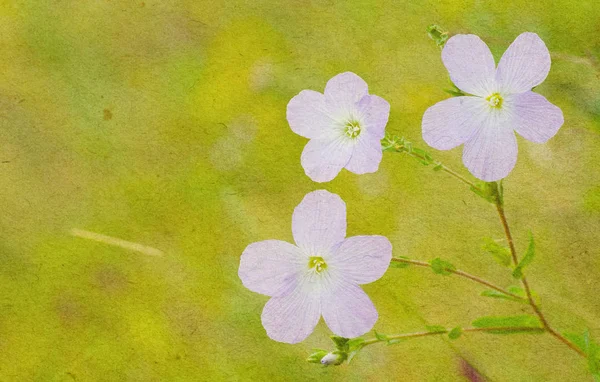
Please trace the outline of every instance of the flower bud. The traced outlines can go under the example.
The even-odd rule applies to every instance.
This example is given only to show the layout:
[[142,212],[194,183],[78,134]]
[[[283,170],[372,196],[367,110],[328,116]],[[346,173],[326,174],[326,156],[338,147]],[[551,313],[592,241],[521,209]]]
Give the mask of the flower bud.
[[339,365],[344,362],[347,358],[347,356],[345,352],[337,351],[333,351],[335,352],[331,352],[324,356],[321,360],[321,364],[328,366],[331,365]]

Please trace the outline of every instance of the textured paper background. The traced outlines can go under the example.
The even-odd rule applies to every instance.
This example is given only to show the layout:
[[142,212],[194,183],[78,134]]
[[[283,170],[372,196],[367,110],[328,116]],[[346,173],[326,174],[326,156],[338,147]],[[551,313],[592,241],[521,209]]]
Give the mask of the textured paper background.
[[[322,90],[329,77],[344,71],[354,71],[368,82],[371,92],[388,100],[392,106],[388,130],[422,145],[419,122],[425,109],[446,97],[447,75],[436,47],[423,30],[435,21],[453,33],[476,33],[487,42],[497,58],[521,31],[538,32],[554,55],[550,76],[537,90],[565,111],[565,125],[547,145],[536,145],[519,138],[519,160],[505,184],[507,209],[520,252],[525,250],[528,229],[537,237],[538,255],[528,274],[550,320],[561,329],[580,332],[587,326],[597,338],[600,334],[598,233],[600,229],[600,63],[600,5],[595,1],[340,2],[47,0],[49,1],[0,1],[0,233],[0,381],[345,380],[462,381],[458,365],[461,356],[494,381],[588,381],[584,360],[549,336],[465,336],[452,344],[439,338],[418,339],[393,346],[369,346],[350,367],[324,368],[303,361],[312,347],[330,347],[327,328],[322,322],[308,340],[298,345],[279,344],[267,338],[259,320],[266,298],[243,288],[237,276],[239,256],[248,243],[272,238],[291,241],[291,212],[306,193],[323,187],[342,196],[348,206],[348,234],[383,234],[393,242],[395,255],[427,260],[440,257],[506,286],[514,281],[480,250],[481,237],[503,237],[493,208],[450,179],[398,154],[386,154],[377,174],[359,176],[343,171],[333,182],[321,185],[309,181],[298,162],[306,140],[292,133],[285,119],[286,102],[302,89]],[[461,279],[437,276],[425,269],[392,269],[380,281],[364,287],[381,313],[376,329],[385,334],[421,330],[425,324],[466,325],[480,315],[521,313],[527,307],[477,296],[482,290]],[[68,235],[72,228],[85,229],[158,248],[166,254],[154,257]],[[434,154],[465,174],[460,149]]]

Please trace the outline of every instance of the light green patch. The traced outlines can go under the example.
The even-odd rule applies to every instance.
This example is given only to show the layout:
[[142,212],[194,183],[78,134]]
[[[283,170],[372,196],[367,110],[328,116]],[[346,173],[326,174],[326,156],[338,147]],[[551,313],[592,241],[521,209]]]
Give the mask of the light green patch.
[[323,259],[322,257],[311,257],[309,258],[309,262],[308,264],[310,269],[314,269],[317,273],[319,273],[323,271],[327,268],[327,264],[326,263]]
[[503,101],[504,101],[502,96],[498,93],[494,93],[492,94],[486,98],[486,100],[491,107],[494,108],[499,109],[502,107]]

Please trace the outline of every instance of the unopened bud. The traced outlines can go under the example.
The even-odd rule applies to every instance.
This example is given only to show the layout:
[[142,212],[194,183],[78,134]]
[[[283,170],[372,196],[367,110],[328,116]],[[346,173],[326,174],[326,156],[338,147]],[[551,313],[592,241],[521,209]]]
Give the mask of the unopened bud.
[[331,365],[339,365],[344,362],[347,358],[347,356],[345,352],[337,351],[333,351],[335,352],[331,352],[324,356],[321,360],[321,364],[328,366]]

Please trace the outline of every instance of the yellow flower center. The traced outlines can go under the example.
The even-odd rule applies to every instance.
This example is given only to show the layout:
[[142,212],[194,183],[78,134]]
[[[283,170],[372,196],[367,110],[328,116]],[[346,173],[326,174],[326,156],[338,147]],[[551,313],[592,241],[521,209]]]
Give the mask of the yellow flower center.
[[319,273],[323,271],[327,268],[327,264],[325,262],[322,257],[310,257],[309,260],[309,268],[312,269],[314,268],[317,273]]
[[360,125],[357,121],[353,120],[348,122],[347,122],[345,126],[345,133],[348,137],[353,138],[355,138],[359,136],[361,132],[361,128]]
[[494,93],[492,94],[486,98],[486,100],[491,107],[496,108],[501,108],[503,101],[503,100],[502,96],[498,93]]

